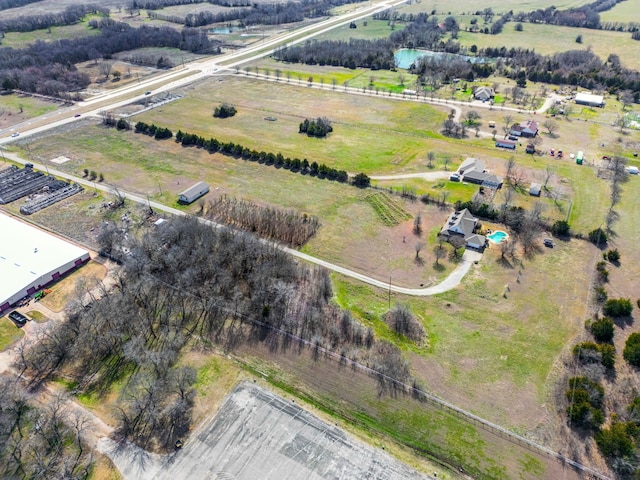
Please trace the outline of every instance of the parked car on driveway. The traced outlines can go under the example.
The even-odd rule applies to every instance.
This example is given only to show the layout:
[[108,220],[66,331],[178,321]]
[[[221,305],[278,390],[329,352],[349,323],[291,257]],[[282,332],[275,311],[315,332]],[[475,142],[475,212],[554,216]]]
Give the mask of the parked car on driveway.
[[8,315],[9,319],[13,321],[15,325],[19,327],[23,327],[26,323],[28,319],[18,311],[13,311]]

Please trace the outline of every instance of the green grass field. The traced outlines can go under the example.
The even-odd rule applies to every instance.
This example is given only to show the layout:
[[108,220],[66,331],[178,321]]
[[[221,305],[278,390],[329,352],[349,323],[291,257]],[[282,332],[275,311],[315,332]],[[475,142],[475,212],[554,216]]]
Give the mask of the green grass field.
[[50,30],[46,29],[27,32],[7,32],[2,39],[1,44],[4,47],[10,47],[18,49],[25,48],[30,44],[38,40],[52,42],[65,39],[69,39],[81,36],[97,35],[101,32],[97,29],[93,29],[88,26],[88,20],[72,25],[53,27]]
[[619,3],[609,10],[599,12],[601,22],[614,22],[629,23],[631,22],[640,23],[640,9],[637,0],[627,0]]
[[[523,24],[524,29],[521,33],[514,30],[515,23],[511,22],[506,24],[502,32],[497,35],[489,35],[460,31],[458,37],[459,42],[466,47],[476,44],[478,48],[508,46],[506,47],[534,48],[537,53],[546,55],[569,50],[584,50],[589,48],[605,62],[611,52],[616,53],[620,58],[623,65],[634,70],[640,69],[640,59],[637,54],[639,42],[631,39],[630,33],[559,26],[527,23]],[[575,42],[578,35],[582,35],[582,45]]]
[[19,340],[24,336],[24,331],[16,326],[8,317],[4,316],[0,318],[0,352],[4,351],[10,346]]
[[[351,172],[372,172],[381,173],[411,163],[427,149],[431,138],[441,138],[437,132],[446,116],[443,111],[424,104],[388,101],[381,96],[362,99],[356,95],[339,95],[339,88],[334,92],[279,83],[276,95],[272,82],[257,81],[243,76],[235,76],[224,80],[204,83],[187,97],[137,116],[140,120],[188,132],[242,144],[249,148],[296,157],[301,157]],[[313,118],[325,116],[333,123],[334,131],[324,139],[311,138],[298,133],[299,124],[306,118]],[[239,114],[227,119],[214,119],[211,112],[222,102],[233,103]],[[276,117],[277,121],[264,121],[265,116]]]
[[410,12],[414,13],[423,12],[430,12],[435,9],[439,18],[443,18],[449,14],[472,13],[490,6],[495,13],[503,13],[512,10],[515,12],[536,10],[554,6],[559,9],[581,6],[590,2],[583,0],[542,0],[522,2],[517,0],[493,0],[490,5],[483,4],[479,5],[475,0],[464,0],[453,3],[450,2],[444,3],[437,0],[425,0],[417,2],[412,2],[398,9],[401,12]]
[[14,94],[0,96],[0,123],[5,124],[8,126],[29,118],[40,116],[57,109],[59,105],[54,103],[30,96]]

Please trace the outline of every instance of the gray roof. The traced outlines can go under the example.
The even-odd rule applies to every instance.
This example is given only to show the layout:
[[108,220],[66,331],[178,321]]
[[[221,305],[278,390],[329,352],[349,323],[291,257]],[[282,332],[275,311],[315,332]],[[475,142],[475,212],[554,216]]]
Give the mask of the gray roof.
[[178,196],[189,198],[193,196],[193,195],[197,195],[201,193],[201,192],[204,188],[208,189],[209,185],[205,182],[201,181],[197,183],[186,189],[182,192]]
[[447,233],[455,233],[464,235],[465,238],[473,234],[473,231],[477,222],[477,220],[466,208],[459,211],[455,211],[449,216],[442,229],[442,232]]
[[474,183],[488,183],[497,185],[501,185],[503,182],[503,178],[488,172],[476,171],[472,171],[464,175],[464,179],[470,181]]
[[542,188],[541,184],[536,183],[532,183],[529,190],[530,195],[535,195],[539,196],[541,192],[541,188]]
[[459,172],[484,171],[485,167],[484,161],[471,157],[467,157],[463,162],[458,169]]
[[486,241],[486,237],[482,235],[476,234],[474,234],[464,238],[467,244],[471,243],[482,246],[485,245]]

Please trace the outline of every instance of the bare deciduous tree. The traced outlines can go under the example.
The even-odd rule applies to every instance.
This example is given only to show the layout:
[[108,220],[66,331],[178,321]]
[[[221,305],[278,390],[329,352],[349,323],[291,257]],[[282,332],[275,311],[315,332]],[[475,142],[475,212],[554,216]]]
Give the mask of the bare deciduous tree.
[[554,121],[550,119],[546,119],[543,123],[544,128],[546,129],[549,135],[553,137],[554,136],[554,132],[557,130],[558,126],[557,122]]

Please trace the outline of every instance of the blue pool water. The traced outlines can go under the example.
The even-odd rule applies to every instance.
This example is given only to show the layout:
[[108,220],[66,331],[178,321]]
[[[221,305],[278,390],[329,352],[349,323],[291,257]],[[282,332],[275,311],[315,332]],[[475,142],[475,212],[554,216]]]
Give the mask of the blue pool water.
[[508,237],[508,235],[506,232],[497,230],[486,237],[492,242],[496,244],[500,243]]

